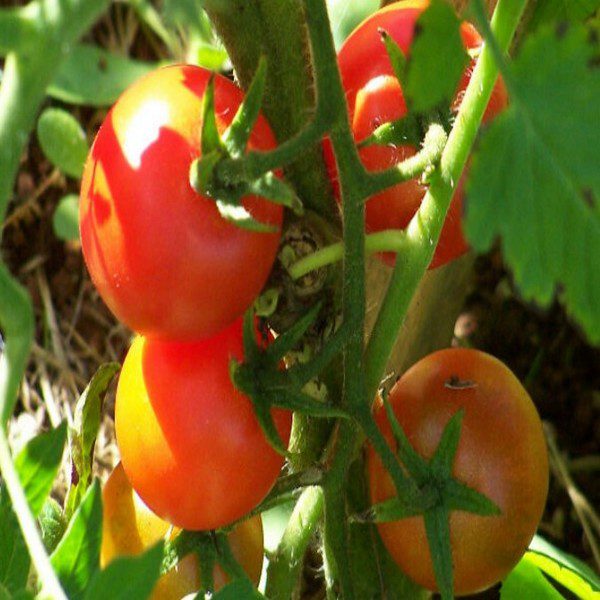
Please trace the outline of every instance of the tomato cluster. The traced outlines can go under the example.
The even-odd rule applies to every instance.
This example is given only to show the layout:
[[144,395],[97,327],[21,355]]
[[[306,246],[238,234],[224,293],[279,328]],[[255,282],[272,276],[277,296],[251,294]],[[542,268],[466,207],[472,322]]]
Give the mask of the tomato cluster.
[[[345,42],[337,56],[348,105],[349,116],[355,141],[359,142],[370,136],[378,126],[404,117],[408,111],[399,81],[396,77],[380,33],[384,29],[407,56],[415,34],[416,21],[428,4],[427,0],[408,0],[391,4],[373,14],[358,26]],[[366,205],[366,231],[370,233],[391,229],[404,229],[417,211],[426,192],[426,187],[415,179],[394,186],[370,198]],[[463,196],[463,180],[458,182],[430,268],[441,266],[466,252],[468,247],[463,235],[461,224]],[[359,154],[365,168],[370,171],[384,170],[414,155],[417,150],[413,145],[368,145],[359,149]],[[507,105],[507,92],[500,78],[494,89],[483,119],[488,122]],[[463,21],[460,31],[465,49],[477,50],[483,42],[472,24]],[[324,143],[324,156],[338,196],[335,160],[330,143]],[[473,63],[460,80],[453,109],[457,111],[471,75]],[[386,253],[383,257],[386,263],[393,264],[394,256]]]
[[[280,237],[283,208],[261,197],[244,197],[241,203],[256,221],[275,227],[276,232],[256,232],[237,227],[222,217],[213,199],[199,194],[190,183],[190,166],[201,155],[202,103],[212,73],[199,67],[181,65],[156,70],[126,90],[109,113],[96,138],[85,167],[81,191],[80,222],[83,253],[92,278],[101,296],[119,319],[138,332],[124,363],[116,395],[115,425],[124,471],[137,493],[157,516],[178,527],[197,530],[220,528],[244,516],[263,499],[279,474],[284,459],[269,446],[256,418],[251,400],[235,389],[229,377],[230,360],[243,360],[241,315],[257,297],[274,263]],[[244,99],[241,89],[218,74],[213,81],[216,125],[222,135]],[[249,138],[248,148],[267,150],[274,147],[274,137],[263,116],[259,116]],[[283,441],[288,439],[292,415],[287,411],[273,411],[274,420]]]

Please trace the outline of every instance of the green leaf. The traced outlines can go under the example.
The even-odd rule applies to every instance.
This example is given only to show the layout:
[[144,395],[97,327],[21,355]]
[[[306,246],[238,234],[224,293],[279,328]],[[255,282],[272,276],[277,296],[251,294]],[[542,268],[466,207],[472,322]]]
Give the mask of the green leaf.
[[539,536],[535,536],[525,557],[528,561],[533,563],[548,575],[565,587],[582,598],[587,598],[600,592],[600,577],[589,566],[573,556],[555,547]]
[[380,0],[362,0],[358,1],[338,0],[327,0],[331,24],[331,28],[333,33],[336,49],[340,48],[342,44],[352,31],[364,20],[379,8],[380,4]]
[[533,13],[528,24],[530,30],[536,29],[542,25],[549,23],[554,23],[567,20],[572,21],[582,21],[593,14],[596,10],[600,9],[600,0],[545,0],[542,2],[536,2],[534,8]]
[[[253,587],[249,580],[245,579],[237,579],[224,587],[211,597],[214,600],[263,600],[266,598]],[[204,596],[197,595],[197,598],[204,598]]]
[[230,125],[223,136],[224,143],[230,155],[235,158],[243,156],[250,137],[251,132],[258,118],[265,89],[267,74],[267,60],[261,55],[257,68],[250,86]]
[[459,510],[485,516],[493,516],[501,514],[499,507],[494,502],[484,495],[469,487],[453,479],[451,479],[445,483],[445,487],[443,493],[444,499],[444,503],[450,510]]
[[56,78],[47,91],[50,95],[64,102],[78,105],[107,106],[113,104],[124,90],[135,81],[144,75],[157,68],[158,64],[134,60],[117,55],[92,45],[86,44],[78,44],[67,53]]
[[0,486],[0,584],[9,592],[14,592],[25,587],[28,577],[30,566],[30,557],[17,520],[12,508],[7,491],[4,487]]
[[224,49],[209,43],[203,42],[198,42],[195,46],[196,63],[200,66],[210,70],[221,71],[228,57],[227,53]]
[[395,521],[420,515],[419,511],[407,507],[401,503],[398,497],[394,497],[374,505],[367,510],[350,518],[350,522],[365,523],[378,523]]
[[66,530],[67,524],[62,508],[53,498],[49,497],[44,504],[39,514],[38,519],[42,535],[42,539],[46,548],[49,553],[53,552]]
[[277,231],[277,227],[263,223],[254,219],[250,213],[243,205],[217,199],[215,203],[222,218],[240,228],[259,233],[272,233]]
[[463,45],[460,33],[460,22],[451,6],[442,0],[432,0],[429,6],[419,17],[415,26],[415,34],[411,47],[403,89],[407,104],[412,110],[423,113],[439,106],[449,107],[452,103],[460,79],[469,61],[469,57]]
[[6,588],[0,583],[0,600],[12,600],[12,596]]
[[37,125],[37,134],[40,145],[46,157],[59,169],[65,174],[77,179],[81,178],[84,165],[89,149],[85,134],[78,121],[67,111],[57,108],[47,108],[40,116]]
[[205,90],[202,100],[201,115],[202,119],[201,138],[201,151],[203,156],[206,156],[213,152],[221,152],[224,147],[217,126],[214,99],[215,90],[214,73],[211,76]]
[[522,559],[511,572],[502,584],[500,591],[500,600],[560,600],[564,597],[557,592],[536,566],[524,559]]
[[96,480],[90,487],[73,517],[64,536],[51,556],[51,563],[57,573],[64,588],[71,600],[77,600],[84,597],[86,589],[93,575],[99,568],[100,551],[102,532],[102,504],[100,483]]
[[163,544],[159,543],[142,554],[137,556],[116,558],[105,569],[94,576],[85,594],[85,600],[104,600],[108,598],[112,600],[143,600],[149,597],[160,575],[160,571],[163,555]]
[[66,241],[75,241],[79,239],[79,197],[73,194],[69,194],[60,199],[54,213],[52,222],[55,235],[60,239]]
[[52,488],[53,483],[61,463],[66,437],[66,422],[63,422],[59,427],[37,436],[30,441],[15,459],[15,465],[31,510],[34,516],[38,515]]
[[481,252],[489,249],[497,236],[501,238],[504,257],[524,298],[548,307],[557,291],[567,310],[583,328],[593,343],[600,343],[600,270],[598,260],[600,253],[600,170],[598,166],[598,150],[600,144],[600,70],[597,65],[598,48],[582,26],[574,26],[565,34],[546,29],[529,38],[505,78],[511,90],[511,104],[486,131],[472,164],[470,181],[467,188],[466,234],[472,245]]
[[117,363],[107,363],[99,368],[93,376],[77,403],[75,410],[73,426],[70,432],[70,443],[73,468],[76,473],[76,483],[69,488],[65,509],[68,518],[78,506],[91,481],[92,475],[93,452],[102,414],[102,400],[112,379],[121,366]]
[[451,600],[453,597],[453,569],[451,551],[449,515],[445,507],[439,506],[428,511],[424,514],[425,526],[428,541],[437,585],[440,591],[442,600]]

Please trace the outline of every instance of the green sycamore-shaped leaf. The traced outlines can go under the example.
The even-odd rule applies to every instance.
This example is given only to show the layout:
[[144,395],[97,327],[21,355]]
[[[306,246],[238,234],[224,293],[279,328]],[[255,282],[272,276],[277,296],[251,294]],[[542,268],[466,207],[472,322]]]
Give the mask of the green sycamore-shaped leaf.
[[255,73],[253,79],[239,108],[230,125],[223,136],[223,141],[231,157],[236,158],[243,156],[250,137],[251,132],[258,118],[266,84],[267,70],[267,62],[264,56],[261,56]]
[[97,106],[108,106],[114,103],[122,92],[135,81],[144,75],[157,68],[157,63],[134,60],[121,56],[89,44],[77,44],[66,54],[57,76],[49,88],[48,93],[53,97],[70,104]]
[[33,515],[37,517],[50,492],[60,466],[65,445],[67,428],[65,421],[59,427],[37,436],[27,444],[15,459],[15,466],[24,489],[27,500]]
[[11,594],[25,587],[28,577],[30,566],[30,557],[17,520],[12,508],[7,490],[0,484],[0,584]]
[[600,202],[600,170],[598,166],[598,150],[600,144],[600,76],[598,44],[583,26],[572,26],[566,32],[543,29],[525,42],[520,54],[505,75],[511,94],[511,103],[484,134],[472,164],[470,181],[467,188],[466,235],[478,251],[488,250],[497,237],[501,238],[504,257],[524,298],[548,307],[557,292],[566,309],[583,328],[593,343],[600,342]]
[[40,145],[46,157],[59,169],[65,174],[77,179],[81,177],[84,165],[89,149],[84,131],[77,120],[67,111],[57,108],[47,108],[41,115],[37,124],[37,134]]
[[70,194],[61,198],[54,212],[52,222],[54,233],[60,239],[66,241],[75,241],[79,239],[79,197],[74,194]]
[[42,536],[42,540],[46,549],[49,553],[53,552],[63,535],[68,525],[63,512],[62,508],[53,498],[49,497],[44,504],[38,516],[38,522],[40,526]]
[[76,479],[69,488],[65,508],[67,519],[72,515],[79,504],[91,481],[94,446],[99,429],[102,413],[102,401],[110,383],[121,366],[117,363],[108,363],[99,367],[76,404],[73,426],[70,431],[70,442],[72,466],[76,475]]
[[582,21],[593,14],[596,10],[600,9],[600,0],[545,0],[542,2],[536,2],[534,6],[533,13],[528,24],[530,30],[535,29],[544,24],[567,20],[574,21]]
[[451,6],[442,0],[432,0],[429,6],[419,17],[415,26],[415,34],[405,72],[403,90],[407,105],[412,110],[423,113],[439,106],[449,107],[455,95],[458,83],[470,59],[463,45],[460,33],[460,22]]
[[92,577],[99,567],[100,550],[102,531],[102,507],[101,490],[99,482],[95,480],[88,490],[73,517],[63,537],[51,557],[51,562],[70,600],[77,600],[84,597],[86,589]]
[[586,564],[577,558],[555,547],[539,536],[535,536],[530,545],[529,550],[524,559],[534,564],[546,574],[581,598],[596,597],[600,592],[600,577]]
[[450,534],[449,513],[446,507],[439,506],[429,510],[424,514],[425,528],[428,541],[437,585],[439,589],[442,600],[451,600],[453,597],[453,571]]
[[525,558],[520,561],[503,582],[500,591],[500,600],[560,600],[564,598],[550,583],[536,566],[525,559]]
[[141,555],[115,558],[103,571],[96,572],[85,593],[84,600],[104,600],[108,598],[112,600],[144,600],[149,597],[160,575],[160,571],[163,555],[163,546],[162,542],[149,549]]

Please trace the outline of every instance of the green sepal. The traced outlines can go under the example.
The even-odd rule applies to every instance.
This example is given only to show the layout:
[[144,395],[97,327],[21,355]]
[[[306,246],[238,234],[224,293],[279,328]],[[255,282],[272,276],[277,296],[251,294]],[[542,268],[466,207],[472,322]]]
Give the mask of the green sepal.
[[222,153],[225,148],[217,127],[214,98],[214,73],[211,75],[202,100],[201,112],[202,118],[201,141],[201,152],[204,157],[212,152],[216,151]]
[[222,158],[222,154],[219,150],[214,150],[193,161],[190,168],[190,185],[200,194],[210,195],[210,187],[215,167]]
[[272,406],[297,411],[310,416],[325,418],[350,418],[348,412],[338,406],[334,406],[328,403],[318,401],[304,393],[291,390],[284,390],[276,394],[273,394],[271,402]]
[[411,113],[399,119],[385,123],[376,128],[374,132],[357,145],[361,148],[372,145],[379,145],[383,146],[391,144],[396,145],[409,145],[419,147],[423,138],[422,129],[417,119]]
[[254,232],[265,233],[273,233],[278,231],[277,227],[263,223],[254,219],[248,210],[242,204],[218,199],[214,202],[222,218],[240,228]]
[[424,516],[425,528],[432,560],[436,581],[442,600],[451,600],[453,597],[453,570],[450,535],[449,512],[445,506],[438,506],[425,512]]
[[223,532],[214,532],[214,545],[216,552],[215,554],[219,564],[230,578],[250,581],[248,576],[233,554],[229,543],[228,536]]
[[465,411],[462,407],[454,414],[444,428],[441,438],[434,455],[430,462],[430,466],[434,473],[449,476],[450,477],[459,443],[463,417],[464,418]]
[[463,511],[483,516],[496,516],[501,514],[501,510],[491,499],[477,491],[454,479],[451,479],[446,482],[442,493],[445,505],[450,509]]
[[284,444],[274,423],[271,413],[271,408],[269,404],[262,399],[253,397],[253,401],[255,414],[263,432],[267,440],[271,446],[277,453],[286,458],[291,456]]
[[415,509],[402,504],[398,497],[394,497],[379,503],[373,505],[367,510],[362,513],[351,516],[349,521],[360,523],[378,523],[395,521],[416,516],[423,513]]
[[261,56],[253,79],[250,86],[247,91],[243,101],[238,109],[234,118],[223,136],[223,142],[228,151],[233,158],[237,158],[243,156],[253,128],[257,120],[259,115],[266,84],[267,66],[267,62],[265,57]]
[[401,48],[389,34],[383,29],[379,29],[380,36],[384,44],[394,72],[394,74],[398,80],[402,89],[405,87],[405,78],[407,66],[407,60],[405,55]]
[[297,215],[301,215],[305,212],[301,201],[295,192],[292,187],[279,178],[272,172],[268,172],[257,180],[247,183],[244,187],[245,195],[252,195],[261,196],[269,200],[273,203],[281,205],[291,209]]
[[[242,334],[245,362],[254,364],[260,360],[262,354],[256,338],[256,332],[254,310],[251,308],[244,313]],[[231,367],[236,369],[242,366],[236,362],[235,367]]]

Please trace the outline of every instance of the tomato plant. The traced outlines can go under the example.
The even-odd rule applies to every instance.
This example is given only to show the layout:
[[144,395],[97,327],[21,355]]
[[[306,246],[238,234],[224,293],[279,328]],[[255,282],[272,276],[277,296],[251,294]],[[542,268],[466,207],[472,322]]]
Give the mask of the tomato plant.
[[[347,39],[337,55],[347,101],[353,135],[357,143],[365,140],[383,123],[394,121],[406,115],[407,108],[401,86],[395,75],[380,33],[385,30],[407,56],[410,52],[410,48],[415,35],[415,23],[429,3],[424,0],[409,0],[393,3],[381,9],[362,22]],[[366,205],[366,230],[370,233],[391,229],[404,229],[418,209],[425,194],[426,186],[414,179],[393,186],[370,198]],[[463,179],[458,182],[430,268],[442,265],[466,252],[468,247],[462,232],[461,222],[463,207]],[[370,171],[381,171],[413,156],[417,150],[413,145],[386,144],[365,146],[358,150],[364,167]],[[500,79],[496,85],[484,116],[484,121],[489,121],[507,105],[507,93],[503,83]],[[481,47],[482,39],[471,24],[463,21],[460,31],[465,48],[475,52]],[[330,144],[326,143],[324,148],[326,161],[338,196],[336,167]],[[465,72],[459,84],[453,110],[457,111],[472,71],[473,62]],[[394,254],[387,253],[382,256],[387,264],[394,264]]]
[[[176,339],[193,339],[215,333],[232,322],[252,303],[264,284],[274,261],[280,235],[276,232],[255,232],[238,228],[221,217],[213,199],[199,195],[190,185],[190,165],[200,155],[201,107],[210,72],[199,67],[179,65],[156,70],[127,89],[109,113],[98,133],[85,167],[81,189],[80,224],[83,252],[91,277],[105,302],[118,318],[141,334]],[[243,98],[242,90],[218,74],[215,78],[215,107],[218,127],[222,132],[230,123]],[[282,207],[260,198],[245,197],[244,206],[259,222],[279,227],[282,219]],[[274,147],[274,138],[266,121],[260,116],[250,136],[249,147],[265,151]]]
[[[545,504],[548,488],[548,460],[542,425],[534,405],[523,386],[505,365],[490,355],[472,349],[447,349],[430,354],[407,371],[390,391],[389,400],[397,419],[415,450],[425,458],[431,458],[440,440],[442,432],[450,417],[459,410],[464,410],[462,429],[452,474],[467,486],[484,494],[497,504],[502,514],[492,517],[456,511],[449,516],[456,595],[469,594],[485,589],[505,577],[523,555],[536,530]],[[417,582],[429,589],[437,590],[422,517],[414,517],[404,520],[379,523],[378,528],[386,547],[401,569]],[[371,448],[368,458],[371,499],[375,504],[394,495],[393,482]],[[392,442],[391,427],[384,409],[380,406],[375,419],[388,440]]]
[[[101,565],[104,567],[117,557],[141,554],[144,550],[169,536],[172,540],[180,531],[157,516],[146,506],[132,488],[120,462],[108,478],[103,488],[103,523],[101,557]],[[263,560],[263,534],[261,516],[257,515],[238,524],[227,537],[233,554],[255,585],[259,582]],[[174,568],[163,575],[158,581],[152,595],[155,600],[176,600],[199,589],[200,579],[198,560],[195,555],[187,555]],[[214,571],[215,591],[227,583],[227,576],[217,564]]]
[[[137,337],[128,352],[118,384],[115,411],[116,434],[124,469],[136,492],[157,515],[181,528],[200,530],[220,528],[241,517],[257,505],[269,491],[279,474],[284,459],[269,446],[259,425],[250,400],[234,388],[229,375],[229,364],[232,359],[243,360],[242,325],[239,320],[212,338],[194,342],[169,342]],[[273,410],[273,416],[281,438],[287,441],[292,416],[289,411]]]

